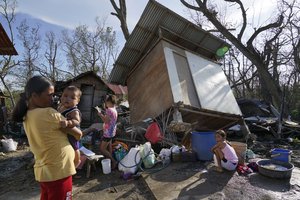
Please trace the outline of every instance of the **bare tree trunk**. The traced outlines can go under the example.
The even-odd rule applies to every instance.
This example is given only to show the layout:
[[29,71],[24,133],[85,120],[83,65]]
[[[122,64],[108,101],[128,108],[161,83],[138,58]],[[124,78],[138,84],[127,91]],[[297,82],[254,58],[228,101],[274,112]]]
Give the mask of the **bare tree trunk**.
[[56,39],[55,33],[51,31],[46,33],[46,41],[45,39],[46,46],[46,50],[44,54],[44,58],[46,59],[45,65],[44,63],[39,64],[44,67],[43,68],[39,68],[39,71],[41,75],[49,79],[55,84],[56,81],[59,80],[59,75],[62,77],[61,73],[60,75],[59,72],[59,62],[57,58],[58,52],[59,43]]
[[1,75],[0,77],[1,81],[3,85],[8,93],[10,101],[11,101],[12,107],[15,107],[15,101],[9,87],[8,86],[5,82],[5,81]]
[[237,3],[240,7],[242,12],[243,21],[243,25],[241,29],[239,35],[235,36],[223,25],[221,23],[216,17],[216,13],[211,9],[207,8],[207,0],[202,0],[204,1],[197,0],[198,7],[192,5],[188,3],[184,0],[180,0],[186,7],[202,12],[215,27],[237,48],[256,66],[259,75],[260,81],[262,87],[263,97],[267,100],[271,102],[278,108],[280,107],[281,95],[282,92],[280,86],[276,83],[271,75],[268,70],[268,66],[262,56],[256,50],[253,46],[253,42],[257,35],[264,31],[268,30],[272,28],[276,28],[280,27],[283,21],[283,16],[280,16],[277,22],[268,25],[260,28],[255,31],[248,41],[246,47],[242,42],[242,36],[244,32],[247,23],[246,18],[246,13],[241,1],[237,0],[224,0],[226,1],[233,2]]
[[[296,68],[296,70],[299,74],[300,72],[300,39],[299,39],[297,44],[294,49],[293,53],[294,55],[294,60]],[[300,30],[300,26],[298,29]]]
[[[14,108],[15,104],[15,101],[10,88],[7,84],[5,80],[5,79],[7,75],[11,75],[12,69],[19,65],[19,61],[14,61],[11,55],[9,56],[3,56],[0,60],[0,78],[3,85],[8,93],[11,104]],[[0,2],[0,7],[1,21],[3,16],[3,21],[0,22],[2,23],[6,22],[9,28],[9,33],[12,44],[14,44],[14,37],[12,29],[12,24],[15,19],[15,10],[17,3],[15,0],[14,1],[2,0],[2,2]]]
[[120,25],[124,36],[126,41],[127,40],[129,39],[130,33],[129,33],[126,19],[127,17],[127,11],[126,4],[125,0],[119,0],[119,3],[120,7],[117,6],[115,2],[115,0],[110,0],[111,3],[116,12],[117,13],[112,12],[111,14],[117,17],[120,21],[121,25]]

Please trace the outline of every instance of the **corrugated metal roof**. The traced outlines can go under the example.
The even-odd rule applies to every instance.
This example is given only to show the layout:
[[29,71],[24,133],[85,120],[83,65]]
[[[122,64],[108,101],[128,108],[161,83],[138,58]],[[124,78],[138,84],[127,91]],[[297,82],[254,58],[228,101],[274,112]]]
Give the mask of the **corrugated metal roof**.
[[105,81],[103,81],[101,77],[96,74],[96,72],[92,71],[88,71],[83,73],[82,73],[75,77],[66,81],[56,81],[55,86],[55,90],[58,91],[62,92],[63,89],[69,85],[72,84],[78,80],[84,77],[89,76],[93,76],[102,83],[107,87],[107,89],[112,91],[109,87]]
[[3,27],[1,23],[0,24],[0,55],[18,55],[18,54],[8,36]]
[[206,31],[155,1],[150,0],[142,14],[138,22],[124,46],[117,59],[110,75],[110,82],[118,84],[126,85],[127,76],[130,71],[138,62],[156,43],[159,39],[164,38],[192,51],[212,59],[216,60],[216,51],[220,48],[226,46],[230,46],[229,44]]

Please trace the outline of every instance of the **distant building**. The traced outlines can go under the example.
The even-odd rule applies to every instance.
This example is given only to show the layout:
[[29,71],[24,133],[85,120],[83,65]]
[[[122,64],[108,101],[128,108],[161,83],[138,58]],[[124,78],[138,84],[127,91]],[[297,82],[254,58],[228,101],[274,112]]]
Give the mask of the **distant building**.
[[94,107],[97,106],[102,106],[102,105],[107,94],[114,94],[120,99],[124,99],[127,95],[127,87],[120,85],[109,84],[102,80],[96,73],[92,71],[88,71],[77,76],[69,80],[65,81],[57,81],[55,85],[56,96],[60,97],[65,87],[70,86],[68,85],[73,85],[81,89],[82,93],[80,102],[78,106],[82,114],[82,123],[83,127],[89,126],[93,123],[97,122],[98,117],[95,111]]
[[4,29],[1,23],[0,24],[0,55],[18,55],[18,54],[15,48],[14,47],[13,43],[12,43]]
[[126,100],[128,94],[127,87],[125,86],[123,86],[119,84],[115,85],[116,84],[107,83],[106,84],[114,93],[120,101]]
[[73,85],[81,89],[82,93],[81,99],[78,107],[82,114],[82,127],[88,127],[93,123],[97,122],[98,117],[94,107],[103,104],[105,97],[108,93],[114,94],[113,90],[111,90],[101,78],[96,73],[92,71],[88,71],[77,76],[69,80],[65,81],[60,81],[56,82],[55,87],[56,95],[61,96],[64,88],[70,85]]

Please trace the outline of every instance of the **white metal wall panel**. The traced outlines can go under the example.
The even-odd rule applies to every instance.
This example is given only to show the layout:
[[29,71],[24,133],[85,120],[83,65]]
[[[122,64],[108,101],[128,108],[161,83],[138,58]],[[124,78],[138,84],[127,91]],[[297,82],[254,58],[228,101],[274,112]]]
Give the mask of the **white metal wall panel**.
[[205,59],[199,56],[186,51],[186,55],[192,75],[201,106],[201,108],[232,114],[241,115],[241,112],[223,71],[219,65],[215,63]]
[[171,88],[173,95],[174,102],[176,103],[180,101],[183,101],[183,94],[180,83],[178,75],[174,58],[173,53],[171,49],[167,47],[164,47],[164,53],[168,71]]

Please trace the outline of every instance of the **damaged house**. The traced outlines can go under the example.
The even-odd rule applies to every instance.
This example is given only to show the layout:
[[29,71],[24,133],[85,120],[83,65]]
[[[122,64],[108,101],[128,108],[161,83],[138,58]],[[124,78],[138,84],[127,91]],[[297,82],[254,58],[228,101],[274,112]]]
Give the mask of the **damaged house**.
[[[18,55],[18,54],[12,42],[8,36],[4,28],[0,22],[0,55],[10,55],[8,56]],[[7,114],[7,109],[5,103],[5,99],[10,97],[4,94],[2,90],[0,90],[0,130],[3,131],[4,131],[4,126],[6,125],[8,118]]]
[[116,61],[110,76],[110,82],[116,84],[127,85],[128,91],[128,98],[130,109],[130,122],[133,124],[141,121],[147,118],[154,118],[171,109],[175,110],[178,109],[184,122],[196,124],[195,130],[214,130],[227,127],[241,120],[241,111],[232,92],[225,75],[218,61],[217,50],[224,48],[229,48],[229,44],[215,36],[209,33],[155,1],[149,1],[139,20]]
[[94,106],[101,106],[104,100],[105,96],[109,93],[114,94],[114,91],[110,89],[102,79],[96,73],[92,71],[88,71],[66,81],[62,81],[56,82],[55,88],[56,94],[60,97],[65,87],[70,86],[68,85],[73,85],[79,88],[82,92],[81,100],[78,107],[81,112],[82,116],[82,127],[87,127],[93,123],[97,121],[98,117],[95,111]]
[[[256,134],[259,136],[262,134],[270,134],[277,138],[283,138],[299,136],[300,134],[300,126],[298,122],[293,121],[290,119],[286,119],[282,117],[280,112],[271,104],[263,100],[253,99],[238,99],[237,101],[243,115],[245,122],[249,128],[250,132]],[[235,134],[239,134],[241,130],[238,124],[234,126],[227,129]]]
[[0,22],[0,55],[18,55],[18,54],[13,44],[7,34],[4,28]]

